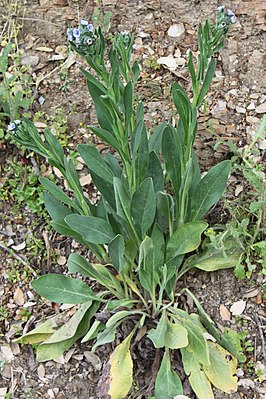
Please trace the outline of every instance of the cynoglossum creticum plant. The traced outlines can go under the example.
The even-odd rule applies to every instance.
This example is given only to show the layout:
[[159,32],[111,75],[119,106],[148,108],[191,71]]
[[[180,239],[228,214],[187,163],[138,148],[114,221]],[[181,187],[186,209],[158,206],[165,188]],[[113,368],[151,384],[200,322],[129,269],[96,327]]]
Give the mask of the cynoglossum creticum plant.
[[[104,289],[95,292],[83,281],[58,274],[44,275],[31,283],[39,294],[52,301],[81,305],[76,313],[64,326],[57,328],[59,314],[19,339],[23,343],[41,343],[36,350],[39,362],[55,358],[82,336],[82,343],[96,338],[94,348],[114,341],[118,327],[129,318],[133,327],[131,332],[116,348],[110,358],[107,369],[110,376],[106,380],[105,392],[113,399],[123,399],[128,393],[133,382],[130,344],[135,332],[147,323],[148,335],[156,348],[165,348],[155,385],[155,399],[171,399],[183,392],[181,379],[171,366],[171,351],[180,349],[185,371],[198,398],[203,399],[213,398],[211,384],[228,393],[237,390],[236,365],[237,359],[242,359],[237,333],[227,330],[222,334],[215,326],[192,293],[185,286],[180,293],[175,293],[176,280],[193,267],[208,271],[232,267],[239,256],[233,242],[227,242],[226,257],[206,239],[200,249],[202,233],[207,229],[207,223],[201,219],[223,194],[230,169],[230,161],[224,161],[212,168],[201,178],[199,166],[193,147],[197,129],[197,111],[207,92],[214,74],[215,61],[213,55],[222,45],[227,28],[221,22],[230,20],[224,9],[218,9],[219,24],[212,26],[209,21],[199,28],[199,55],[196,63],[189,56],[189,68],[193,85],[193,100],[177,82],[173,86],[173,100],[179,115],[177,127],[163,122],[151,135],[145,129],[143,104],[136,98],[135,91],[140,69],[137,62],[130,64],[133,38],[128,32],[115,35],[108,55],[109,67],[104,62],[105,43],[100,29],[95,29],[84,20],[77,30],[68,30],[70,45],[83,56],[96,75],[82,68],[96,111],[99,127],[91,126],[91,131],[114,150],[102,156],[94,146],[87,144],[79,145],[78,150],[88,167],[94,182],[101,196],[96,205],[87,199],[80,184],[73,162],[66,157],[60,144],[47,129],[41,137],[34,125],[25,119],[14,128],[14,139],[29,149],[39,153],[60,170],[68,185],[70,196],[48,178],[40,178],[45,189],[44,200],[47,209],[53,220],[52,225],[60,234],[71,236],[91,250],[102,264],[92,264],[79,254],[73,253],[68,260],[68,271],[97,281]],[[190,314],[179,308],[178,298],[185,291],[194,301],[200,315]]]

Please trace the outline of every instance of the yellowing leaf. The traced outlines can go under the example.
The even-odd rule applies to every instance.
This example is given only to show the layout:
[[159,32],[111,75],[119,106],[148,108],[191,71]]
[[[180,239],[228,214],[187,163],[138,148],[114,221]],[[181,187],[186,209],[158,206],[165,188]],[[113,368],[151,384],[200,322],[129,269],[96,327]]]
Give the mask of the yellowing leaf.
[[51,52],[55,51],[51,48],[43,46],[41,46],[39,47],[34,50],[45,52]]
[[165,335],[164,341],[167,348],[173,349],[177,349],[182,348],[188,346],[189,343],[188,338],[188,333],[187,331],[182,325],[174,323],[168,323],[167,328]]
[[110,373],[111,374],[110,379],[111,379],[109,392],[108,393],[112,399],[124,399],[128,393],[132,385],[133,379],[133,363],[130,352],[130,343],[133,333],[131,333],[122,343],[118,345],[112,354],[110,358],[110,364],[111,368]]
[[237,359],[229,352],[216,343],[212,342],[208,342],[210,359],[210,366],[203,365],[203,370],[208,378],[214,386],[223,391],[229,394],[237,391],[237,379],[236,375],[237,363]]

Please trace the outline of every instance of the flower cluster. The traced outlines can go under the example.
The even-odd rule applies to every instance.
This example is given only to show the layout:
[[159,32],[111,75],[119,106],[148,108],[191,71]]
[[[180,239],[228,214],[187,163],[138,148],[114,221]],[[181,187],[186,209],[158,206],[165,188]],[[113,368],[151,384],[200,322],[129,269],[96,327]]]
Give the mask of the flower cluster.
[[14,133],[17,128],[21,123],[21,121],[19,120],[14,120],[14,122],[10,123],[7,128],[7,132],[12,133]]
[[67,39],[71,44],[77,46],[75,47],[84,46],[89,46],[93,44],[97,37],[95,34],[95,31],[94,26],[87,21],[85,20],[81,20],[78,28],[68,28],[67,31]]
[[220,29],[222,29],[227,30],[231,24],[235,23],[237,19],[236,15],[235,15],[231,9],[226,9],[225,6],[219,6],[217,9],[216,14],[217,24]]

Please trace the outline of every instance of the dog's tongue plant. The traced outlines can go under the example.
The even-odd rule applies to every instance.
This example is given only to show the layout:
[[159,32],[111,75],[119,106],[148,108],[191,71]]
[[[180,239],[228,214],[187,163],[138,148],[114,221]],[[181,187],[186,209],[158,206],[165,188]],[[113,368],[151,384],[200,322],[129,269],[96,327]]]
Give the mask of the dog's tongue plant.
[[[42,138],[33,124],[27,120],[15,125],[14,137],[19,143],[43,156],[63,174],[71,195],[66,194],[58,185],[46,178],[40,178],[46,191],[44,197],[45,205],[52,219],[52,227],[61,234],[72,237],[90,250],[100,262],[94,265],[77,253],[69,255],[68,268],[70,273],[85,276],[83,280],[56,274],[45,275],[32,282],[33,289],[50,301],[78,305],[76,313],[62,326],[58,328],[60,315],[50,319],[19,339],[23,343],[41,343],[37,349],[37,360],[44,361],[58,357],[82,336],[82,342],[93,340],[94,348],[114,341],[120,325],[125,322],[132,330],[114,350],[104,372],[109,374],[98,394],[101,398],[121,399],[126,397],[131,388],[133,380],[133,364],[130,352],[130,346],[136,332],[146,324],[148,337],[156,348],[161,348],[161,362],[155,382],[154,399],[171,399],[183,393],[182,382],[172,365],[171,352],[180,349],[184,370],[197,397],[201,399],[213,398],[211,384],[228,393],[237,390],[236,368],[238,359],[242,359],[237,334],[229,330],[219,331],[191,292],[185,287],[178,293],[175,289],[177,280],[193,268],[209,271],[233,267],[239,256],[232,242],[228,242],[227,255],[222,254],[205,239],[200,250],[201,241],[208,224],[202,218],[221,196],[225,188],[230,169],[230,161],[224,161],[213,167],[202,177],[193,147],[197,131],[197,114],[214,76],[216,60],[213,55],[222,48],[226,32],[235,18],[230,10],[219,7],[215,26],[208,21],[198,29],[199,53],[196,61],[189,53],[188,66],[192,83],[192,99],[176,81],[172,86],[173,100],[179,116],[177,126],[165,122],[152,132],[147,132],[144,121],[144,106],[135,93],[140,71],[138,63],[130,64],[133,42],[133,37],[128,33],[117,34],[114,38],[105,63],[105,41],[100,29],[95,29],[86,21],[82,21],[79,28],[69,29],[67,34],[71,47],[83,57],[94,73],[82,68],[95,108],[99,125],[90,127],[91,131],[102,141],[108,144],[111,150],[102,156],[92,144],[78,145],[78,152],[87,165],[100,197],[95,205],[85,196],[72,160],[66,157],[58,141],[47,129]],[[198,309],[198,314],[189,314],[180,308],[178,299],[182,293],[190,296]],[[94,292],[88,285],[89,280],[96,280],[100,286]]]

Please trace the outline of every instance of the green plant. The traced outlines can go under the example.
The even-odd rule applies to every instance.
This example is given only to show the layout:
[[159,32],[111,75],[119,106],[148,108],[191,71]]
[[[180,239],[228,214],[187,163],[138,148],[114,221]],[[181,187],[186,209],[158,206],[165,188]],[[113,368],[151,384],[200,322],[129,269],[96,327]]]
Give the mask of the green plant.
[[[96,111],[99,127],[91,126],[91,131],[113,149],[103,156],[91,144],[79,145],[77,150],[87,165],[99,194],[97,204],[93,203],[85,196],[72,160],[66,156],[59,142],[48,129],[44,129],[44,141],[33,124],[25,119],[14,128],[14,140],[43,156],[62,173],[68,185],[69,195],[50,179],[40,178],[45,191],[44,196],[45,206],[52,218],[52,227],[61,234],[72,237],[91,250],[100,263],[90,263],[78,253],[72,253],[68,260],[68,270],[98,282],[104,288],[94,292],[84,281],[57,274],[44,275],[32,282],[33,288],[41,295],[54,302],[81,304],[74,316],[58,329],[58,320],[63,316],[58,314],[17,340],[24,343],[41,343],[37,349],[37,360],[43,361],[57,357],[82,336],[82,343],[97,338],[93,348],[115,341],[118,326],[127,321],[132,331],[115,349],[104,372],[107,376],[103,387],[112,399],[122,399],[129,393],[133,380],[133,364],[130,352],[130,344],[134,333],[146,323],[149,338],[156,348],[163,348],[163,356],[155,384],[155,399],[172,399],[183,392],[181,379],[171,365],[171,351],[180,349],[185,372],[196,395],[201,399],[213,398],[211,384],[228,393],[237,390],[236,368],[238,359],[242,360],[239,335],[230,329],[221,333],[203,309],[196,297],[185,286],[179,293],[175,292],[176,283],[185,273],[194,268],[209,271],[233,267],[239,256],[237,244],[229,239],[222,252],[214,246],[208,236],[201,245],[201,236],[208,224],[201,219],[221,196],[225,188],[230,170],[230,161],[224,161],[212,167],[202,179],[193,146],[197,131],[197,112],[205,97],[214,75],[216,61],[213,55],[222,48],[225,35],[234,16],[230,10],[218,7],[216,24],[212,26],[209,21],[198,28],[199,54],[196,65],[190,52],[188,64],[192,82],[193,97],[191,102],[186,91],[176,82],[172,88],[174,104],[179,114],[178,125],[163,123],[148,137],[144,122],[144,107],[135,94],[136,85],[140,72],[138,63],[130,64],[133,37],[126,33],[116,34],[108,55],[110,68],[105,63],[105,41],[100,28],[95,29],[84,20],[78,28],[68,29],[68,38],[72,47],[84,58],[97,76],[82,68]],[[190,314],[180,308],[179,295],[191,296],[200,315]]]
[[[13,50],[15,46],[10,40],[4,45],[0,54],[0,75],[2,79],[0,87],[0,138],[3,138],[6,127],[9,121],[19,120],[21,112],[27,110],[32,103],[33,99],[31,90],[29,86],[30,80],[30,75],[26,73],[28,69],[24,66],[20,66],[20,58],[19,53]],[[13,60],[13,64],[9,67],[9,59]]]
[[97,4],[94,10],[92,17],[93,22],[95,26],[100,27],[105,35],[109,32],[110,28],[110,24],[112,15],[112,12],[108,11],[105,10],[105,6],[103,0],[96,0],[96,4]]
[[232,165],[233,173],[241,174],[243,183],[242,191],[237,199],[231,200],[227,200],[225,204],[232,218],[227,225],[223,227],[223,231],[216,235],[214,239],[219,247],[223,246],[223,241],[230,238],[237,241],[241,250],[238,263],[235,269],[235,273],[238,278],[250,277],[255,269],[259,270],[259,273],[266,275],[266,240],[264,239],[266,232],[266,226],[265,222],[266,212],[266,179],[262,162],[260,162],[259,151],[256,145],[265,135],[266,117],[264,116],[253,140],[250,145],[243,149],[238,149],[233,142],[229,141],[227,144],[233,154],[232,161]]
[[8,317],[8,309],[4,306],[1,305],[0,308],[0,322],[4,320]]

